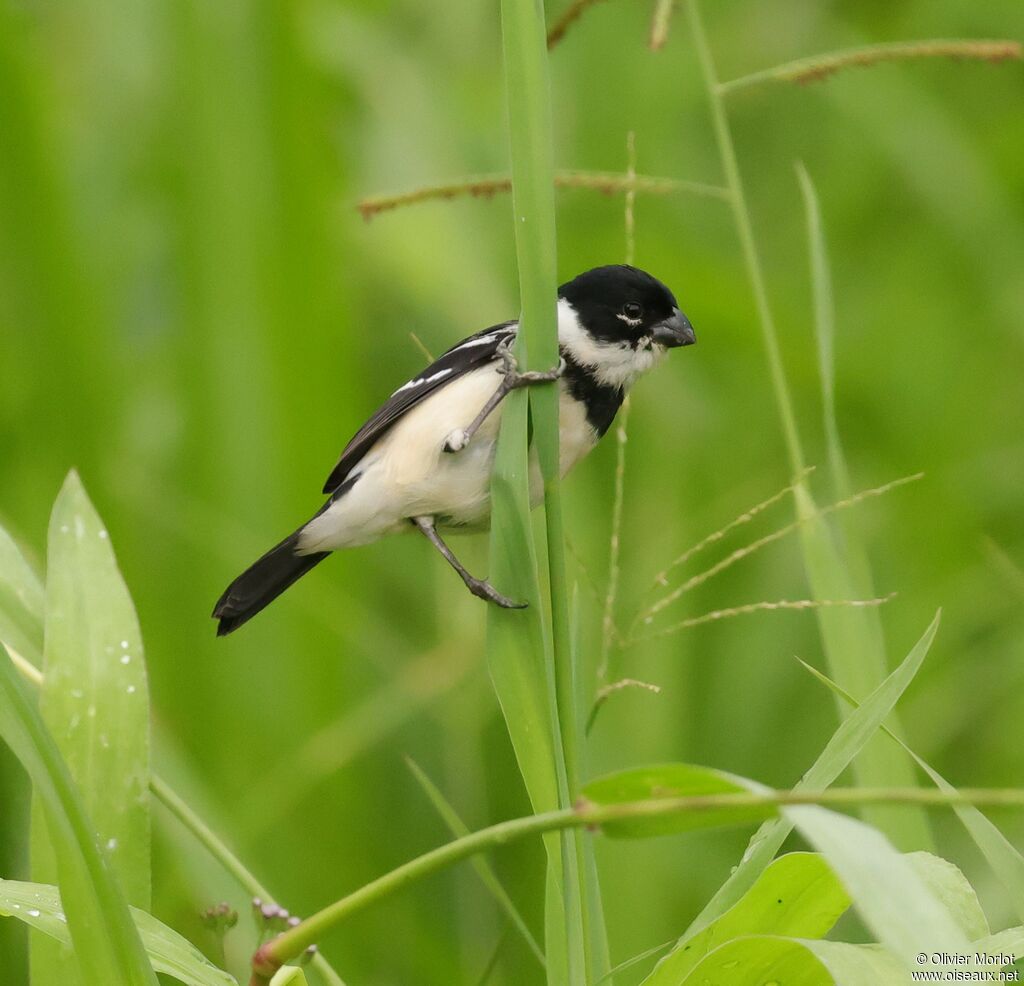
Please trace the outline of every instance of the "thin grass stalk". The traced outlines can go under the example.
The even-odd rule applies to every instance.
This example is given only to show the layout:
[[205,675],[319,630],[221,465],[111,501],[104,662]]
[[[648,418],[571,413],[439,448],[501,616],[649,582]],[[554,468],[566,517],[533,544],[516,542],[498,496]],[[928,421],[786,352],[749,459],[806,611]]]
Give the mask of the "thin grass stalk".
[[[248,894],[268,901],[278,899],[244,865],[213,830],[168,783],[155,773],[150,773],[149,791],[208,851]],[[24,679],[37,688],[42,687],[43,672],[15,651],[7,648],[9,658]],[[329,986],[345,986],[344,981],[323,956],[318,952],[312,957],[311,964]]]
[[884,62],[937,58],[994,62],[1022,59],[1021,42],[1009,40],[936,39],[917,41],[881,43],[831,52],[791,61],[719,84],[719,91],[726,94],[768,82],[784,82],[804,85],[824,79],[840,71],[854,67],[868,67]]
[[[518,353],[526,365],[553,367],[559,359],[556,316],[557,268],[551,111],[542,3],[531,0],[502,0],[502,30],[509,122],[514,225],[521,298],[521,312]],[[559,461],[558,387],[554,384],[531,388],[529,402],[538,461],[543,480],[550,611],[550,642],[546,676],[549,683],[554,762],[559,807],[569,808],[579,788],[579,730],[576,703],[575,673],[572,663]],[[564,971],[549,956],[548,981],[584,984],[590,977],[591,951],[589,947],[587,894],[583,885],[584,853],[582,840],[577,833],[564,833],[561,839],[561,873],[565,963]],[[518,478],[520,496],[528,496],[528,470]],[[525,428],[519,423],[519,446],[525,438]],[[509,421],[502,422],[502,440],[506,439]],[[549,933],[547,947],[552,948],[554,935]]]
[[692,32],[708,94],[713,126],[729,193],[734,219],[750,281],[769,366],[771,381],[783,428],[783,433],[792,471],[796,475],[804,472],[805,460],[783,366],[775,321],[769,304],[765,280],[740,173],[730,126],[719,91],[717,73],[696,0],[687,0],[687,8]]
[[735,529],[753,521],[758,515],[776,504],[788,494],[794,491],[798,483],[803,481],[814,468],[810,466],[796,482],[787,486],[739,515],[723,527],[713,532],[685,551],[654,577],[647,591],[651,592],[659,586],[668,588],[668,574],[711,545],[721,540],[729,533]]
[[659,51],[667,42],[671,17],[675,7],[676,0],[656,0],[652,17],[648,44],[651,51]]
[[[547,964],[542,949],[535,939],[526,922],[490,864],[485,859],[478,859],[473,862],[478,876],[507,918],[509,928],[514,928],[519,932],[528,948],[537,959],[543,969]],[[420,766],[409,757],[405,757],[407,766],[452,835],[457,838],[468,835],[472,832],[437,786]]]
[[[658,613],[685,594],[736,563],[795,531],[801,530],[812,522],[818,522],[821,518],[848,508],[866,499],[880,496],[896,488],[919,479],[924,475],[920,473],[893,481],[882,486],[862,491],[845,499],[818,509],[812,516],[801,515],[795,520],[735,550],[719,561],[688,579],[678,587],[637,614],[630,628],[626,641],[631,641],[635,627],[641,623],[649,624]],[[704,544],[710,540],[705,538]]]
[[582,801],[574,807],[501,822],[445,844],[406,863],[326,907],[263,946],[253,961],[259,986],[283,964],[297,956],[339,924],[373,904],[410,885],[473,856],[533,836],[568,829],[596,828],[609,823],[695,813],[804,805],[851,808],[868,804],[883,804],[953,808],[961,805],[1024,809],[1024,789],[1016,788],[941,790],[914,788],[834,788],[823,791],[778,790],[698,795],[605,804]]
[[[792,472],[798,476],[805,469],[805,460],[781,357],[778,334],[768,299],[764,275],[716,68],[701,18],[698,0],[687,0],[687,11],[705,83],[716,140],[731,197],[734,218],[755,301],[774,392]],[[871,630],[852,610],[817,610],[820,634],[834,675],[858,694],[867,695],[885,675],[885,655],[873,644]],[[821,517],[806,482],[794,489],[798,517],[810,521],[801,531],[804,567],[814,595],[821,598],[851,598],[856,595],[845,563]],[[866,783],[905,784],[914,781],[909,759],[893,757],[876,744],[868,747],[854,767],[857,776]],[[902,848],[919,848],[931,846],[930,833],[924,815],[869,813],[870,820],[893,838]]]
[[571,0],[568,6],[556,20],[548,31],[546,37],[546,43],[549,50],[553,48],[562,41],[569,28],[585,13],[587,9],[595,4],[599,0]]
[[[601,642],[597,672],[598,684],[607,682],[609,661],[613,640],[618,637],[615,622],[615,606],[619,584],[622,517],[624,498],[625,461],[630,407],[630,400],[627,394],[619,411],[616,429],[616,459],[611,527],[609,543],[609,570],[607,590],[604,601],[602,619]],[[633,266],[635,259],[635,207],[636,189],[632,187],[626,191],[624,213],[625,263]],[[636,174],[635,133],[631,130],[627,136],[627,179],[634,181]]]
[[813,599],[762,601],[714,610],[695,617],[688,618],[671,626],[654,632],[630,639],[629,644],[631,645],[674,634],[681,631],[708,623],[760,612],[784,610],[795,611],[842,606],[857,607],[878,607],[895,597],[894,593],[887,596],[867,599],[833,600],[825,600]]
[[[596,191],[606,195],[638,193],[657,195],[686,194],[721,199],[727,198],[727,190],[717,185],[680,179],[635,174],[631,175],[613,172],[559,171],[554,174],[554,186],[559,189],[578,189]],[[468,177],[455,182],[423,187],[400,193],[368,197],[359,201],[356,207],[366,221],[382,213],[406,206],[432,201],[444,201],[465,196],[485,199],[511,191],[513,181],[509,175],[500,174]]]
[[639,689],[654,694],[660,694],[662,688],[655,684],[632,678],[624,678],[606,685],[598,689],[585,726],[585,733],[589,734],[596,720],[597,715],[604,704],[613,694],[629,689]]
[[830,266],[824,234],[819,200],[809,174],[801,161],[796,163],[796,172],[803,199],[807,229],[808,255],[811,278],[815,332],[818,350],[819,375],[822,401],[822,417],[835,493],[840,497],[846,496],[850,486],[849,474],[839,435],[835,396],[835,308]]

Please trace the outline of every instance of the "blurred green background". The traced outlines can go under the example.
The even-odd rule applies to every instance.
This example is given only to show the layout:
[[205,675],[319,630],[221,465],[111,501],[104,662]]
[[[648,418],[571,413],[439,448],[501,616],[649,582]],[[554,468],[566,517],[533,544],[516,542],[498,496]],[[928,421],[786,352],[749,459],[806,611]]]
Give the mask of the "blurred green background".
[[[424,363],[409,331],[436,353],[470,331],[516,314],[517,292],[509,197],[425,204],[363,222],[358,199],[508,167],[497,5],[460,0],[437,5],[322,0],[43,4],[0,2],[0,519],[40,564],[49,507],[67,469],[76,465],[107,524],[142,620],[158,729],[157,764],[214,816],[231,843],[295,913],[304,914],[447,837],[401,759],[415,757],[474,827],[529,810],[482,659],[484,612],[420,538],[397,539],[334,557],[236,636],[217,641],[208,612],[227,581],[319,506],[318,489],[344,443],[380,400]],[[812,461],[825,465],[803,218],[793,162],[803,159],[819,188],[835,273],[839,420],[858,488],[924,470],[924,480],[857,509],[881,592],[900,594],[882,610],[892,658],[902,656],[941,605],[944,627],[902,710],[911,744],[956,784],[1018,785],[1024,766],[1019,724],[1024,715],[1024,203],[1021,66],[924,62],[849,71],[816,86],[775,85],[737,93],[729,102],[803,435]],[[636,261],[673,287],[700,337],[635,391],[626,475],[621,618],[627,622],[651,576],[682,550],[790,481],[751,297],[727,206],[715,199],[638,197]],[[663,688],[618,694],[601,713],[588,750],[592,774],[653,759],[698,761],[785,787],[799,778],[835,727],[835,703],[792,659],[821,660],[814,615],[775,612],[705,626],[617,655],[615,669]],[[623,171],[627,131],[634,130],[641,173],[720,182],[706,99],[684,17],[658,55],[646,50],[649,3],[607,2],[587,13],[552,56],[558,166]],[[926,37],[1020,37],[1024,24],[1020,0],[732,1],[705,6],[722,78],[852,44]],[[351,921],[322,947],[352,984],[475,984],[503,932],[503,920],[468,867],[422,884]],[[740,856],[747,832],[599,846],[614,960],[678,935]],[[680,619],[727,605],[806,595],[796,541],[786,540],[703,586],[666,614]],[[623,199],[586,191],[559,192],[560,276],[623,258]],[[608,441],[566,484],[571,537],[590,580],[605,584],[615,444]],[[204,942],[195,913],[234,892],[195,849],[163,837],[156,876],[157,915]],[[543,856],[537,844],[504,850],[494,862],[539,935]],[[0,871],[22,876],[25,785],[4,755]],[[995,928],[1006,924],[1005,901],[950,819],[935,816],[939,847],[976,881]],[[540,970],[515,934],[507,936],[492,984],[540,982]],[[593,660],[600,613],[578,569],[584,652]],[[22,932],[4,926],[0,943],[17,974]],[[475,570],[486,571],[486,538],[460,546]],[[791,519],[785,504],[755,534]],[[1019,845],[1024,827],[1001,818]],[[814,482],[827,503],[827,469]]]

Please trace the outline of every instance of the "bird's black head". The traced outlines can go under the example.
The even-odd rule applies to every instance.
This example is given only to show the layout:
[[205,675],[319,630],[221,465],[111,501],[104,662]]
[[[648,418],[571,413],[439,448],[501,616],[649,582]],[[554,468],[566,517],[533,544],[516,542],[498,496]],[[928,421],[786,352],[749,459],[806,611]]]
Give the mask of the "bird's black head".
[[651,367],[668,348],[693,344],[697,340],[688,319],[679,309],[672,293],[662,282],[644,271],[625,265],[609,265],[586,271],[559,288],[559,338],[564,350],[578,363],[592,368],[596,377],[602,382],[625,387]]
[[673,294],[663,283],[648,273],[628,265],[609,265],[586,271],[560,287],[559,295],[570,303],[582,326],[597,340],[610,343],[628,343],[634,347],[655,342],[667,347],[693,344],[695,340],[693,330],[685,316],[680,312]]

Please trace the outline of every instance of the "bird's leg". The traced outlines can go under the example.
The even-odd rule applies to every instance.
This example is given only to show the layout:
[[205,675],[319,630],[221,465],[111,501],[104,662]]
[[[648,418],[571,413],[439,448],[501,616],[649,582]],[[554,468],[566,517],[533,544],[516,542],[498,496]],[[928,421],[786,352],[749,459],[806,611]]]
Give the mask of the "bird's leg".
[[428,539],[460,576],[471,593],[479,598],[492,602],[504,608],[515,609],[525,608],[527,604],[514,602],[497,591],[488,581],[476,578],[469,573],[436,531],[434,518],[429,516],[418,516],[411,518],[412,522]]
[[502,377],[502,381],[471,423],[465,429],[457,429],[448,435],[443,446],[443,451],[449,453],[461,451],[469,442],[486,419],[507,395],[518,388],[538,383],[552,382],[558,379],[564,371],[565,361],[560,359],[558,366],[548,371],[519,371],[516,359],[508,345],[504,343],[496,349],[502,363],[498,370]]

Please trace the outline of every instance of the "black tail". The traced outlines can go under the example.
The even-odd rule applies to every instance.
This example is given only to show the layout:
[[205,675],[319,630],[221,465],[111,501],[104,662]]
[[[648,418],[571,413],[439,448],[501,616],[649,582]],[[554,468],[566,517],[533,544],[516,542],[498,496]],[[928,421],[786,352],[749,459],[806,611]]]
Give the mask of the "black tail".
[[217,636],[223,636],[230,633],[253,617],[296,581],[326,557],[330,552],[321,552],[303,555],[297,554],[298,536],[297,531],[284,540],[259,559],[229,585],[217,603],[212,614],[219,621]]

